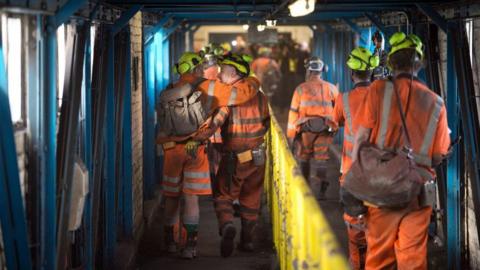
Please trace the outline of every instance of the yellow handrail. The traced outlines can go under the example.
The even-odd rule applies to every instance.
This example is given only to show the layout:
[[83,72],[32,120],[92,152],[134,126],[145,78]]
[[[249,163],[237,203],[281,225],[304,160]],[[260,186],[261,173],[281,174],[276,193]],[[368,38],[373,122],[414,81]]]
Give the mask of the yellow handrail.
[[330,228],[327,221],[309,187],[298,168],[292,155],[288,148],[286,139],[276,119],[272,116],[270,130],[265,139],[268,143],[265,185],[265,189],[272,220],[274,242],[281,270],[300,269],[349,269],[347,261],[341,252],[334,234]]

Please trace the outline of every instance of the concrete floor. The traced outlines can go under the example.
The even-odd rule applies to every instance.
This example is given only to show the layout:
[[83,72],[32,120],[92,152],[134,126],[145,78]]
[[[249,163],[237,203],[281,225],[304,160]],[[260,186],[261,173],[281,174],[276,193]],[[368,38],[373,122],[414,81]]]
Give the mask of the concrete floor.
[[[138,260],[138,265],[139,269],[162,269],[189,270],[193,269],[200,270],[212,270],[216,269],[235,270],[269,270],[272,263],[273,250],[270,240],[265,241],[264,236],[269,234],[268,230],[263,225],[258,231],[257,242],[257,252],[253,253],[246,253],[235,250],[232,256],[228,258],[222,258],[220,255],[220,238],[218,234],[217,221],[213,208],[213,200],[209,197],[202,197],[200,201],[201,220],[198,241],[198,257],[193,260],[185,260],[180,258],[178,254],[167,254],[163,252],[163,232],[162,215],[160,211],[147,231],[140,245]],[[234,221],[237,228],[237,236],[236,242],[239,242],[240,221],[238,218]]]
[[[198,243],[198,257],[193,260],[182,260],[178,255],[169,255],[162,252],[163,236],[162,211],[157,212],[152,223],[146,231],[140,245],[137,263],[139,269],[165,269],[188,270],[192,269],[199,270],[213,270],[217,269],[226,270],[263,270],[276,269],[276,264],[271,235],[268,213],[266,209],[262,210],[260,229],[257,232],[257,253],[246,253],[236,250],[230,258],[222,258],[219,251],[220,239],[218,233],[217,222],[213,207],[213,203],[211,197],[203,197],[200,202],[201,214],[200,227]],[[326,199],[318,202],[338,240],[344,255],[348,254],[348,240],[345,225],[343,221],[343,211],[339,202],[338,192],[339,188],[338,180],[339,174],[339,146],[335,146],[330,149],[331,153],[327,176],[330,184],[326,194]],[[445,249],[436,247],[429,240],[429,269],[445,269]],[[283,110],[276,113],[279,124],[285,129],[288,115],[288,111]],[[237,242],[239,241],[240,221],[236,218],[237,236]]]

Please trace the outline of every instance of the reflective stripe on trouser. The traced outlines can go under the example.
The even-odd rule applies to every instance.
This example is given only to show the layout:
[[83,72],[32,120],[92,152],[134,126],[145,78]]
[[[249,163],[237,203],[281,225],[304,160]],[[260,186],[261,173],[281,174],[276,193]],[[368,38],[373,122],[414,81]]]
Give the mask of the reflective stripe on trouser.
[[367,217],[367,250],[366,265],[365,269],[372,269],[427,270],[427,247],[428,229],[432,208],[426,207],[414,210],[410,207],[400,210],[389,210],[369,207]]
[[358,218],[354,217],[344,214],[343,217],[345,222],[347,226],[347,232],[349,240],[348,244],[349,254],[349,261],[352,269],[355,270],[364,269],[365,265],[366,254],[367,248],[367,243],[365,233],[366,232],[355,227],[356,224],[358,224]]
[[173,197],[180,196],[182,192],[186,194],[197,195],[207,195],[211,194],[210,174],[208,160],[204,145],[201,145],[198,150],[196,159],[192,159],[186,152],[183,144],[178,144],[173,148],[165,150],[164,155],[163,177],[162,186],[164,195]]
[[295,157],[301,160],[310,160],[312,157],[316,160],[329,160],[328,148],[333,142],[333,136],[328,136],[320,135],[309,132],[303,132],[301,135],[301,142],[298,146],[295,152]]
[[248,220],[257,220],[260,206],[260,202],[264,179],[265,166],[255,166],[252,161],[241,164],[237,162],[235,171],[233,175],[231,184],[229,181],[227,166],[228,159],[223,158],[221,162],[218,177],[218,182],[219,194],[216,195],[215,200],[215,209],[219,223],[220,229],[225,223],[233,221],[233,201],[238,199],[240,204],[240,210],[241,218]]

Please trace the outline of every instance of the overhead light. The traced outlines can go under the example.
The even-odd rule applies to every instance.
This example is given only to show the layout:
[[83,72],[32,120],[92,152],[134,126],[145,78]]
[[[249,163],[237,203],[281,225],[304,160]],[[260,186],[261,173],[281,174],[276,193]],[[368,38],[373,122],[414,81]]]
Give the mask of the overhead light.
[[276,20],[270,19],[272,20],[266,20],[266,24],[268,27],[272,27],[276,26],[277,20]]
[[236,47],[238,43],[236,40],[232,40],[231,42],[232,46]]
[[266,26],[262,24],[258,24],[260,25],[257,25],[257,28],[258,32],[261,32],[265,30]]
[[245,24],[242,26],[245,31],[247,31],[249,29],[249,25],[247,24]]
[[315,0],[298,0],[293,3],[288,6],[288,7],[290,11],[290,15],[293,17],[297,17],[304,16],[313,12],[315,8]]

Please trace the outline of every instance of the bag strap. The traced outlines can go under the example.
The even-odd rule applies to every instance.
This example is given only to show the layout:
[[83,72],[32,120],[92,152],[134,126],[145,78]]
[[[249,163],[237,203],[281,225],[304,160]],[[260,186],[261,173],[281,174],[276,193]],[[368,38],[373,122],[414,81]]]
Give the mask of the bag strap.
[[192,90],[195,91],[201,83],[202,83],[208,79],[202,78],[198,78],[198,79],[194,81],[191,85],[192,85]]
[[[410,152],[412,148],[411,146],[411,142],[406,123],[406,118],[402,108],[402,105],[400,100],[400,96],[397,89],[392,81],[388,80],[387,82],[389,85],[389,87],[392,87],[396,97],[397,104],[399,111],[401,119],[402,125],[402,134],[405,136],[406,144],[405,146]],[[407,99],[407,108],[410,99],[411,89],[409,89],[409,91]]]

